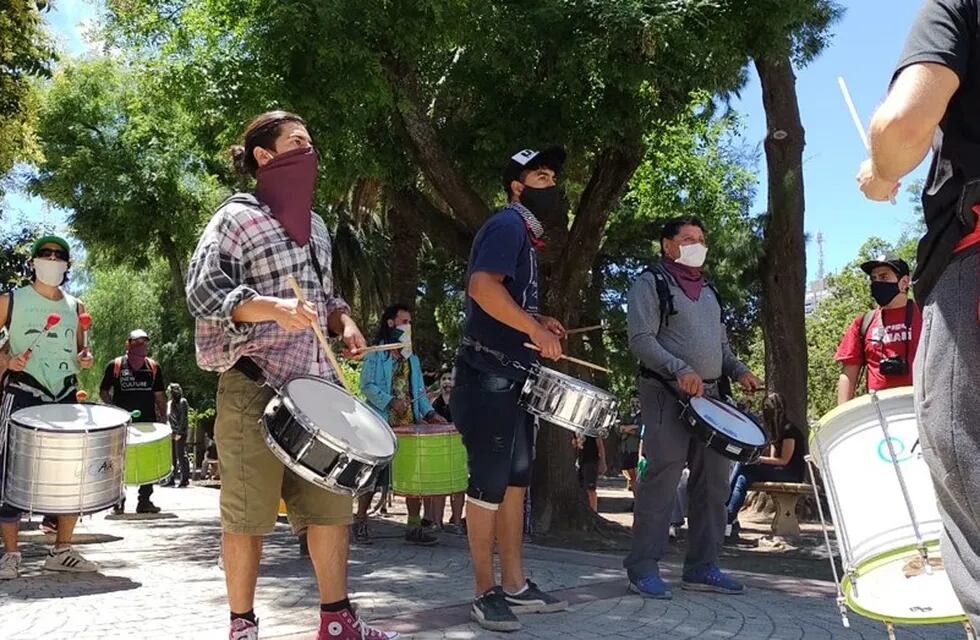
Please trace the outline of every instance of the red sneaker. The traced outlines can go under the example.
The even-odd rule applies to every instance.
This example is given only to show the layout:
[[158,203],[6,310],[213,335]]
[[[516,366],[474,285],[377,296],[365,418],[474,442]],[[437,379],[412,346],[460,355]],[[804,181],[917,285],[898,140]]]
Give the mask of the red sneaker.
[[398,633],[381,631],[370,626],[354,613],[349,610],[338,612],[320,612],[321,622],[316,640],[391,640],[398,637]]

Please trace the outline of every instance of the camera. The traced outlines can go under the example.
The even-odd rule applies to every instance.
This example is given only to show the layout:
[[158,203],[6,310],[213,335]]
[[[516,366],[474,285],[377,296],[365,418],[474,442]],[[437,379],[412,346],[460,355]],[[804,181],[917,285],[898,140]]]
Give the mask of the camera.
[[904,376],[908,375],[908,363],[904,358],[896,356],[882,359],[879,364],[879,369],[880,373],[886,376]]

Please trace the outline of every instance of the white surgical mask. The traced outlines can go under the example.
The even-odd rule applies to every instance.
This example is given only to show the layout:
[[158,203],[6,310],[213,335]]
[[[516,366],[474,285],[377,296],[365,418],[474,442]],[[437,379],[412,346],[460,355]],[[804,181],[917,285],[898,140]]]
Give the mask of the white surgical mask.
[[401,331],[399,342],[404,345],[400,352],[403,357],[408,358],[412,353],[411,328],[411,324],[406,323],[406,324],[399,325],[395,328]]
[[702,267],[706,259],[708,249],[704,244],[698,243],[697,244],[683,245],[680,246],[680,256],[676,261],[677,263],[694,268],[698,268]]
[[68,268],[68,264],[60,260],[54,260],[38,259],[34,261],[34,269],[37,279],[44,284],[54,287],[60,286],[64,278],[64,275]]

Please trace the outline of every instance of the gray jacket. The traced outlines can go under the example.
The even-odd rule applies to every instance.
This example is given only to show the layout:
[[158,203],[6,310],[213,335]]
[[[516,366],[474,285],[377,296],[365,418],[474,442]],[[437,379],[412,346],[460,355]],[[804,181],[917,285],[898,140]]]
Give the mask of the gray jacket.
[[659,264],[653,268],[666,275],[673,298],[675,313],[661,323],[660,304],[653,273],[643,273],[634,283],[628,295],[628,337],[630,349],[645,367],[671,380],[685,373],[696,373],[706,380],[716,379],[724,375],[736,380],[749,371],[748,367],[736,358],[729,345],[726,328],[722,322],[720,302],[710,287],[704,287],[697,301],[689,300],[671,274]]

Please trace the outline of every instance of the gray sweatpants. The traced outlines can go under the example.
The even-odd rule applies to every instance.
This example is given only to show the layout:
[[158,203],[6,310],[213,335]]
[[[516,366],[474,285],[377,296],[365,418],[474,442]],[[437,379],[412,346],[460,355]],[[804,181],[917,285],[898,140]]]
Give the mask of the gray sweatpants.
[[[675,397],[656,381],[640,377],[639,392],[643,421],[645,425],[644,450],[649,462],[645,474],[638,481],[635,501],[632,546],[630,554],[624,559],[624,566],[631,578],[638,578],[655,571],[668,546],[668,532],[675,500],[675,492],[686,462],[690,470],[688,485],[688,551],[684,564],[685,570],[699,568],[707,564],[717,563],[724,536],[730,467],[728,459],[704,446],[681,420],[681,408]],[[717,398],[717,387],[708,387],[705,392]]]
[[923,310],[923,329],[914,366],[915,396],[922,450],[934,483],[944,527],[942,546],[944,565],[953,587],[974,628],[980,630],[980,392],[980,325],[978,321],[978,294],[980,287],[977,252],[975,248],[956,256],[946,269],[929,297]]

